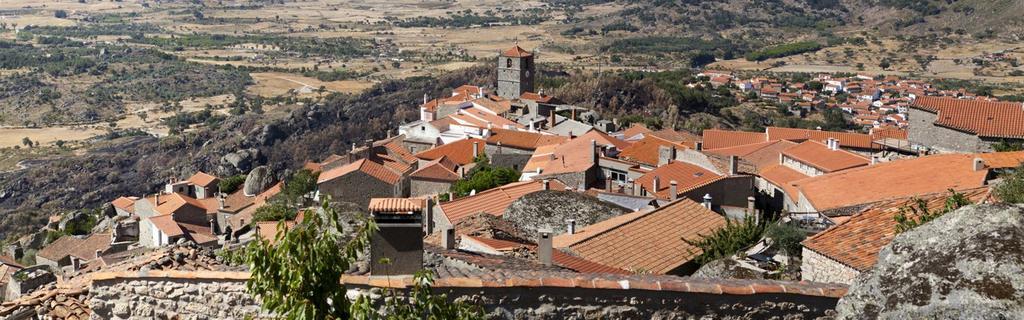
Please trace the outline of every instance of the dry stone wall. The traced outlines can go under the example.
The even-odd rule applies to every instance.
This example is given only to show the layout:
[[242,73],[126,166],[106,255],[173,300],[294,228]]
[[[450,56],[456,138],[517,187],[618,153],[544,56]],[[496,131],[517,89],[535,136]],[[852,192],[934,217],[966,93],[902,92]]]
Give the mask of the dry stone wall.
[[90,291],[91,297],[89,304],[93,312],[91,319],[239,319],[259,319],[270,318],[262,312],[259,303],[246,292],[244,280],[230,279],[213,280],[209,279],[155,278],[138,278],[136,279],[115,279],[95,281]]

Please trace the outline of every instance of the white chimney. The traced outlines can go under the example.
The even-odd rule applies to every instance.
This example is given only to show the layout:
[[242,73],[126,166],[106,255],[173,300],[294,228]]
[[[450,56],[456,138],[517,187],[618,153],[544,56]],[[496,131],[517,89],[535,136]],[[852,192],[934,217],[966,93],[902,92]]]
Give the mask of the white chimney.
[[[478,152],[479,146],[479,142],[473,142],[473,148],[472,152],[474,161],[479,155],[479,150]],[[490,124],[487,125],[490,126]]]
[[567,222],[567,233],[571,235],[576,233],[576,223],[575,219],[568,219]]
[[423,104],[427,104],[428,102],[428,97],[427,93],[424,93],[423,98]]
[[878,157],[874,155],[872,155],[870,164],[873,165],[877,164],[878,162]]
[[550,228],[543,228],[539,230],[540,236],[538,243],[538,258],[542,264],[550,266],[552,263],[552,232]]
[[[542,182],[542,190],[546,191],[549,190],[550,190],[550,180],[548,179],[543,179]],[[539,168],[538,171],[539,173]]]
[[980,171],[985,169],[985,164],[983,159],[979,158],[974,158],[973,163],[973,170],[976,171]]
[[705,195],[703,198],[703,203],[702,203],[704,207],[710,210],[712,207],[712,196],[709,194],[705,194]]
[[456,236],[454,228],[450,227],[446,227],[442,233],[442,245],[445,250],[455,250],[455,240]]
[[677,200],[677,188],[678,184],[676,180],[671,180],[670,183],[670,200],[673,201]]
[[753,196],[749,196],[748,198],[747,196],[747,214],[753,216],[757,215],[756,214],[755,203],[755,199]]
[[658,191],[660,186],[660,177],[656,176],[653,178],[652,185],[652,189],[654,190],[651,190],[652,195]]

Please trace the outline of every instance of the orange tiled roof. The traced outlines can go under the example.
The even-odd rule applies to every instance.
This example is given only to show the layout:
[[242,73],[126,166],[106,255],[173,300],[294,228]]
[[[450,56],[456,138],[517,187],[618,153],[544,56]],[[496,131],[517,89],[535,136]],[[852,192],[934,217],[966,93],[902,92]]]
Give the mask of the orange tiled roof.
[[997,169],[1015,168],[1024,163],[1024,151],[1015,151],[1013,152],[1003,152],[985,153],[977,154],[977,157],[982,159],[987,167]]
[[[677,193],[683,193],[696,187],[702,186],[725,177],[698,166],[683,162],[675,161],[657,168],[636,179],[635,183],[646,190],[651,193],[660,198],[666,199],[671,197],[670,190],[670,181],[677,181]],[[653,182],[656,176],[659,180],[658,190],[653,190]]]
[[401,180],[402,175],[390,169],[379,163],[365,159],[361,159],[352,163],[343,166],[337,167],[322,173],[318,179],[318,183],[329,181],[356,171],[361,171],[375,178],[390,184],[396,184]]
[[438,146],[434,148],[417,153],[415,157],[425,160],[435,160],[444,157],[460,165],[467,165],[474,162],[473,156],[474,152],[474,144],[477,153],[481,155],[485,154],[486,141],[481,139],[471,138],[461,140]]
[[631,126],[623,131],[623,137],[627,139],[641,134],[645,134],[653,132],[653,131],[641,123],[633,123]]
[[524,92],[520,95],[520,99],[534,101],[539,103],[552,104],[558,104],[562,102],[552,96],[546,94],[542,95],[537,93],[529,92]]
[[778,140],[782,139],[795,141],[812,140],[823,142],[830,138],[837,139],[841,147],[847,147],[867,149],[872,148],[872,138],[870,135],[858,133],[829,131],[805,129],[774,127],[768,127],[766,130],[768,140]]
[[710,150],[706,150],[705,153],[739,157],[749,162],[758,168],[762,168],[780,163],[780,154],[787,149],[797,145],[797,143],[786,140],[775,140],[771,141],[750,144]]
[[[517,182],[498,187],[481,192],[475,195],[462,198],[452,201],[444,202],[440,204],[441,209],[450,222],[454,224],[467,217],[480,213],[485,213],[501,217],[506,209],[512,202],[525,195],[534,192],[543,190],[543,181],[527,181],[525,182]],[[550,190],[563,190],[566,186],[557,180],[550,180],[549,184]]]
[[477,105],[485,108],[497,114],[502,114],[507,112],[511,110],[512,106],[511,101],[497,96],[489,96],[485,97],[479,98],[472,100],[472,102]]
[[369,203],[368,210],[371,212],[396,213],[404,213],[422,211],[426,205],[425,199],[419,198],[371,198]]
[[695,135],[688,132],[681,131],[677,131],[672,129],[664,129],[652,132],[651,131],[650,135],[669,141],[680,144],[684,145],[689,148],[695,148],[695,143],[700,141],[701,137]]
[[1024,138],[1024,104],[1017,102],[1001,102],[922,96],[914,100],[912,107],[937,113],[935,124],[976,134],[980,136],[1003,138]]
[[228,218],[228,223],[235,231],[242,229],[246,223],[253,222],[253,216],[256,210],[265,205],[270,198],[280,193],[283,185],[282,181],[278,183],[252,198],[252,203]]
[[189,178],[188,181],[195,185],[203,187],[208,187],[219,180],[219,178],[215,176],[199,171]]
[[973,171],[973,154],[942,154],[910,159],[897,160],[828,174],[797,181],[795,185],[804,196],[819,211],[890,199],[940,192],[950,189],[965,189],[981,187],[985,184],[988,169]]
[[57,261],[65,257],[70,256],[85,260],[89,260],[96,259],[96,250],[104,250],[110,247],[111,241],[111,233],[95,233],[83,238],[66,235],[61,237],[36,253],[36,255],[53,261]]
[[877,140],[884,139],[894,139],[905,140],[908,138],[908,134],[907,130],[895,127],[887,126],[886,127],[876,128],[872,129],[870,134],[873,140]]
[[[630,272],[617,268],[607,266],[568,254],[558,249],[552,249],[552,262],[556,265],[578,272],[585,273],[631,274]],[[511,241],[466,235],[462,235],[462,239],[472,241],[479,245],[486,246],[492,250],[501,252],[514,250],[520,248],[526,248],[532,251],[536,251],[536,246],[532,244],[527,244]]]
[[502,56],[509,57],[515,57],[519,58],[532,56],[532,53],[522,48],[515,44],[514,46],[502,52]]
[[826,145],[816,141],[809,140],[789,148],[781,153],[782,154],[819,169],[826,173],[844,170],[861,166],[865,166],[870,164],[870,160],[862,156],[842,149],[836,150],[829,149]]
[[150,222],[162,232],[169,237],[173,237],[182,235],[185,233],[182,229],[173,218],[173,216],[169,214],[163,214],[161,215],[153,216],[148,218]]
[[134,213],[134,204],[136,200],[131,198],[122,196],[118,198],[111,202],[112,206],[126,211],[130,213]]
[[726,130],[711,129],[703,131],[703,149],[708,150],[744,145],[768,141],[766,133],[754,132],[732,131]]
[[[580,232],[585,236],[561,235],[555,238],[555,242],[584,259],[605,265],[632,271],[646,271],[658,274],[665,274],[688,262],[701,253],[700,249],[687,244],[683,239],[696,240],[703,235],[707,235],[726,224],[725,218],[689,199],[682,199],[652,211],[632,214],[624,218],[613,218],[617,224],[597,224],[583,228]],[[572,237],[574,241],[566,241],[564,237]],[[601,229],[596,233],[587,229]]]
[[206,204],[196,199],[177,193],[170,193],[172,194],[161,195],[159,199],[164,201],[155,207],[155,211],[161,214],[165,214],[169,215],[179,211],[182,207],[189,206],[201,209],[205,211],[208,211]]
[[[903,208],[910,207],[917,207],[917,198],[926,201],[927,207],[934,212],[944,207],[946,199],[950,198],[950,193],[946,191],[917,197],[904,198],[887,201],[873,205],[850,217],[847,221],[808,238],[802,243],[806,248],[826,256],[836,261],[861,271],[866,271],[873,267],[882,248],[891,242],[895,236],[895,225],[894,216],[901,212],[916,219],[912,211]],[[988,188],[977,188],[968,190],[960,191],[970,200],[975,203],[983,202],[989,193]]]
[[648,134],[642,139],[623,149],[618,157],[624,160],[633,161],[652,166],[658,165],[659,159],[659,151],[662,146],[673,147],[677,149],[687,149],[686,145],[671,142],[667,140]]
[[411,173],[410,177],[424,179],[451,182],[459,180],[460,178],[459,174],[455,171],[457,165],[446,157],[442,155],[442,157],[431,161],[422,165],[422,167]]
[[783,189],[787,196],[789,196],[792,200],[797,201],[799,196],[798,191],[791,183],[810,177],[802,173],[780,164],[774,164],[760,169],[758,174],[767,181]]
[[487,143],[494,145],[500,144],[504,147],[508,147],[527,150],[534,150],[539,146],[554,143],[560,143],[568,140],[568,137],[553,135],[543,134],[535,132],[495,128],[491,130],[491,134],[487,139]]
[[489,126],[492,128],[515,128],[524,129],[522,125],[498,115],[485,108],[474,106],[460,109],[455,113],[448,115],[448,118],[462,125],[480,128],[486,128]]

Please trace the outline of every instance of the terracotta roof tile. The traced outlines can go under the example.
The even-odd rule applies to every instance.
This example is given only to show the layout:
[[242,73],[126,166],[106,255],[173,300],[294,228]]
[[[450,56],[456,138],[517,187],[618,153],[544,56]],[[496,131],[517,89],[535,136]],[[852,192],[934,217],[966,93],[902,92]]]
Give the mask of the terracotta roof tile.
[[485,150],[487,142],[481,139],[471,138],[456,141],[417,153],[415,156],[420,159],[427,160],[435,160],[445,156],[450,160],[460,165],[467,165],[474,162],[473,156],[475,147],[477,154],[481,155],[486,154]]
[[870,160],[862,156],[842,149],[834,150],[829,149],[826,145],[816,141],[809,140],[785,150],[782,154],[789,157],[816,168],[826,173],[834,172],[857,167],[869,165]]
[[410,174],[410,177],[415,178],[448,182],[453,182],[460,179],[459,173],[455,172],[457,169],[457,165],[446,157],[443,156],[424,164],[418,169]]
[[371,198],[367,209],[372,213],[406,213],[422,211],[426,205],[425,199],[419,198]]
[[766,130],[768,140],[788,140],[800,142],[804,140],[812,140],[820,142],[826,142],[829,138],[838,139],[840,147],[846,147],[866,149],[870,149],[873,145],[873,141],[870,135],[858,133],[829,131],[805,129],[774,127],[768,127]]
[[352,163],[342,166],[334,168],[320,174],[318,179],[318,183],[326,182],[357,171],[361,171],[382,181],[393,185],[398,183],[401,179],[402,175],[390,169],[379,163],[365,159],[361,159]]
[[889,199],[940,192],[950,189],[964,189],[982,187],[985,183],[988,169],[973,171],[973,154],[944,154],[885,162],[874,165],[851,169],[801,180],[795,183],[797,188],[816,210],[820,211]]
[[797,143],[786,140],[775,140],[773,141],[763,142],[710,150],[706,150],[705,153],[722,155],[727,156],[736,156],[749,162],[759,169],[765,167],[778,164],[780,163],[780,154],[787,149],[797,145]]
[[[675,161],[657,168],[636,179],[635,183],[650,193],[654,193],[658,198],[667,199],[671,197],[670,190],[670,181],[677,181],[677,194],[681,194],[698,186],[702,186],[725,177],[700,167],[684,162]],[[655,177],[659,180],[658,190],[653,190]]]
[[[583,228],[582,232],[589,236],[567,245],[568,249],[580,257],[601,264],[632,271],[646,271],[658,274],[668,273],[700,254],[700,249],[689,245],[683,239],[695,240],[725,225],[725,219],[716,213],[689,199],[682,199],[655,210],[624,218],[612,218],[621,224],[611,225],[597,224]],[[555,241],[563,245],[571,242],[565,240],[559,241],[557,236]],[[589,228],[604,229],[599,232],[588,231]]]
[[687,132],[682,131],[678,131],[671,129],[664,129],[652,132],[649,135],[664,139],[665,140],[684,145],[689,148],[695,148],[695,143],[701,141],[701,137]]
[[36,255],[53,261],[57,261],[65,257],[70,256],[85,260],[89,260],[96,259],[96,250],[105,250],[110,247],[111,241],[111,233],[94,233],[85,237],[67,236],[63,236],[44,248],[38,251]]
[[496,145],[500,143],[503,147],[508,147],[526,150],[535,150],[538,146],[556,143],[560,143],[568,140],[568,137],[544,134],[535,132],[495,128],[491,130],[491,134],[487,139],[487,144]]
[[520,95],[520,99],[525,100],[529,100],[534,101],[539,103],[550,104],[560,104],[563,102],[558,99],[552,96],[544,94],[540,94],[531,92],[524,92]]
[[220,179],[217,177],[200,171],[196,173],[187,180],[195,185],[203,187],[209,187],[216,183]]
[[672,142],[652,135],[647,135],[642,139],[623,149],[618,158],[625,160],[632,161],[652,166],[657,166],[659,158],[659,151],[662,146],[671,147],[678,149],[687,149],[687,145]]
[[977,154],[977,157],[982,159],[987,167],[997,169],[1015,168],[1024,163],[1024,151],[1015,151],[1013,152],[1003,152],[985,153]]
[[769,182],[783,189],[787,196],[788,196],[794,201],[798,201],[799,196],[798,189],[791,183],[810,177],[802,173],[780,164],[773,165],[767,166],[758,171],[760,176]]
[[1024,104],[1017,102],[1000,102],[939,97],[920,96],[912,102],[912,107],[937,113],[937,120],[934,124],[972,133],[986,137],[1009,138],[1024,138]]
[[502,52],[502,56],[507,57],[529,57],[533,54],[516,45]]
[[[480,213],[485,213],[496,216],[502,216],[507,208],[512,202],[525,195],[534,192],[543,190],[543,181],[527,181],[525,182],[517,182],[487,190],[474,195],[439,204],[441,209],[450,222],[454,224],[467,217]],[[565,185],[555,179],[549,182],[550,190],[560,190],[565,188]]]
[[[552,261],[555,265],[578,272],[586,273],[632,274],[625,270],[604,265],[575,256],[555,248],[552,252]],[[502,252],[506,252],[521,248],[525,248],[535,252],[537,245],[522,243],[512,241],[464,235],[462,237],[463,241],[469,240],[473,242],[477,245],[485,246],[494,251]]]
[[754,132],[732,131],[726,130],[709,129],[703,131],[703,150],[709,150],[744,145],[768,141],[766,133]]
[[149,217],[150,222],[163,233],[169,237],[173,237],[183,235],[185,232],[174,220],[172,215],[168,214],[160,215]]
[[623,137],[624,139],[628,139],[638,136],[636,135],[647,134],[654,131],[650,129],[645,125],[641,123],[633,123],[630,127],[622,131]]
[[126,197],[120,197],[111,202],[112,206],[126,211],[130,213],[134,213],[134,204],[137,199]]
[[885,126],[887,127],[873,128],[870,133],[873,140],[889,139],[908,140],[908,134],[907,130],[895,127],[889,126]]
[[[914,218],[918,218],[908,207],[917,207],[917,199],[925,201],[929,209],[933,211],[943,208],[946,200],[952,195],[948,191],[917,197],[896,199],[876,204],[850,217],[847,221],[806,239],[803,244],[806,248],[821,254],[843,264],[861,271],[866,271],[873,267],[877,260],[878,254],[884,246],[890,243],[896,235],[895,230],[896,223],[894,219],[895,215],[902,212]],[[983,201],[988,195],[988,187],[960,191],[975,204]]]

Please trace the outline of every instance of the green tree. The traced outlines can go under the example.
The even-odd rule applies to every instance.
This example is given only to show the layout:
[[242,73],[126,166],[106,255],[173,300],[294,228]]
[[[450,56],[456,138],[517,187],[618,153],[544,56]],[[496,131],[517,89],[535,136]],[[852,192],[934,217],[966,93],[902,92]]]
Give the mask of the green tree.
[[708,235],[701,235],[699,239],[681,239],[686,243],[702,250],[701,254],[694,258],[694,261],[701,265],[705,264],[714,260],[730,256],[742,249],[754,243],[760,239],[764,233],[767,224],[757,221],[754,216],[747,216],[743,220],[737,221],[726,219],[726,226],[718,229]]
[[301,202],[302,197],[316,190],[319,173],[314,173],[307,169],[302,169],[295,172],[285,180],[284,186],[282,192],[287,198],[288,202],[297,204]]
[[237,175],[222,179],[218,184],[221,193],[233,193],[239,189],[244,183],[246,179],[246,175]]
[[253,242],[241,252],[240,259],[252,269],[247,285],[248,292],[261,298],[264,308],[283,319],[296,320],[302,319],[321,320],[346,319],[484,319],[480,308],[460,302],[450,303],[445,295],[432,295],[430,288],[432,277],[427,271],[417,274],[410,296],[403,299],[390,290],[385,291],[383,308],[376,308],[372,300],[365,295],[351,302],[346,296],[348,290],[340,277],[369,246],[370,235],[379,229],[370,218],[355,233],[352,239],[343,244],[339,233],[343,229],[338,213],[325,201],[321,204],[322,213],[306,215],[304,222],[289,230],[282,221],[277,226],[278,230],[274,243],[261,239]]
[[715,62],[715,57],[712,53],[708,52],[700,52],[690,57],[690,66],[694,68],[699,68],[711,63]]
[[23,142],[21,143],[27,147],[31,147],[33,146],[33,142],[27,137],[23,137],[22,141]]
[[1012,170],[1010,173],[1004,175],[1002,180],[999,184],[995,186],[995,195],[1002,201],[1008,203],[1024,203],[1024,164]]
[[54,17],[56,18],[63,19],[67,18],[68,15],[66,11],[64,10],[57,10],[55,11],[54,12]]
[[933,211],[928,207],[927,201],[920,199],[916,199],[913,206],[909,205],[900,208],[900,212],[895,215],[894,219],[897,223],[895,229],[897,234],[902,233],[915,227],[922,225],[939,217],[947,213],[972,203],[966,196],[951,189],[950,190],[951,196],[945,200],[943,207]]
[[473,191],[480,192],[510,183],[518,181],[520,177],[520,172],[511,168],[501,167],[495,167],[489,164],[486,155],[480,155],[475,161],[475,167],[468,173],[466,177],[452,185],[450,191],[457,196],[467,196]]

